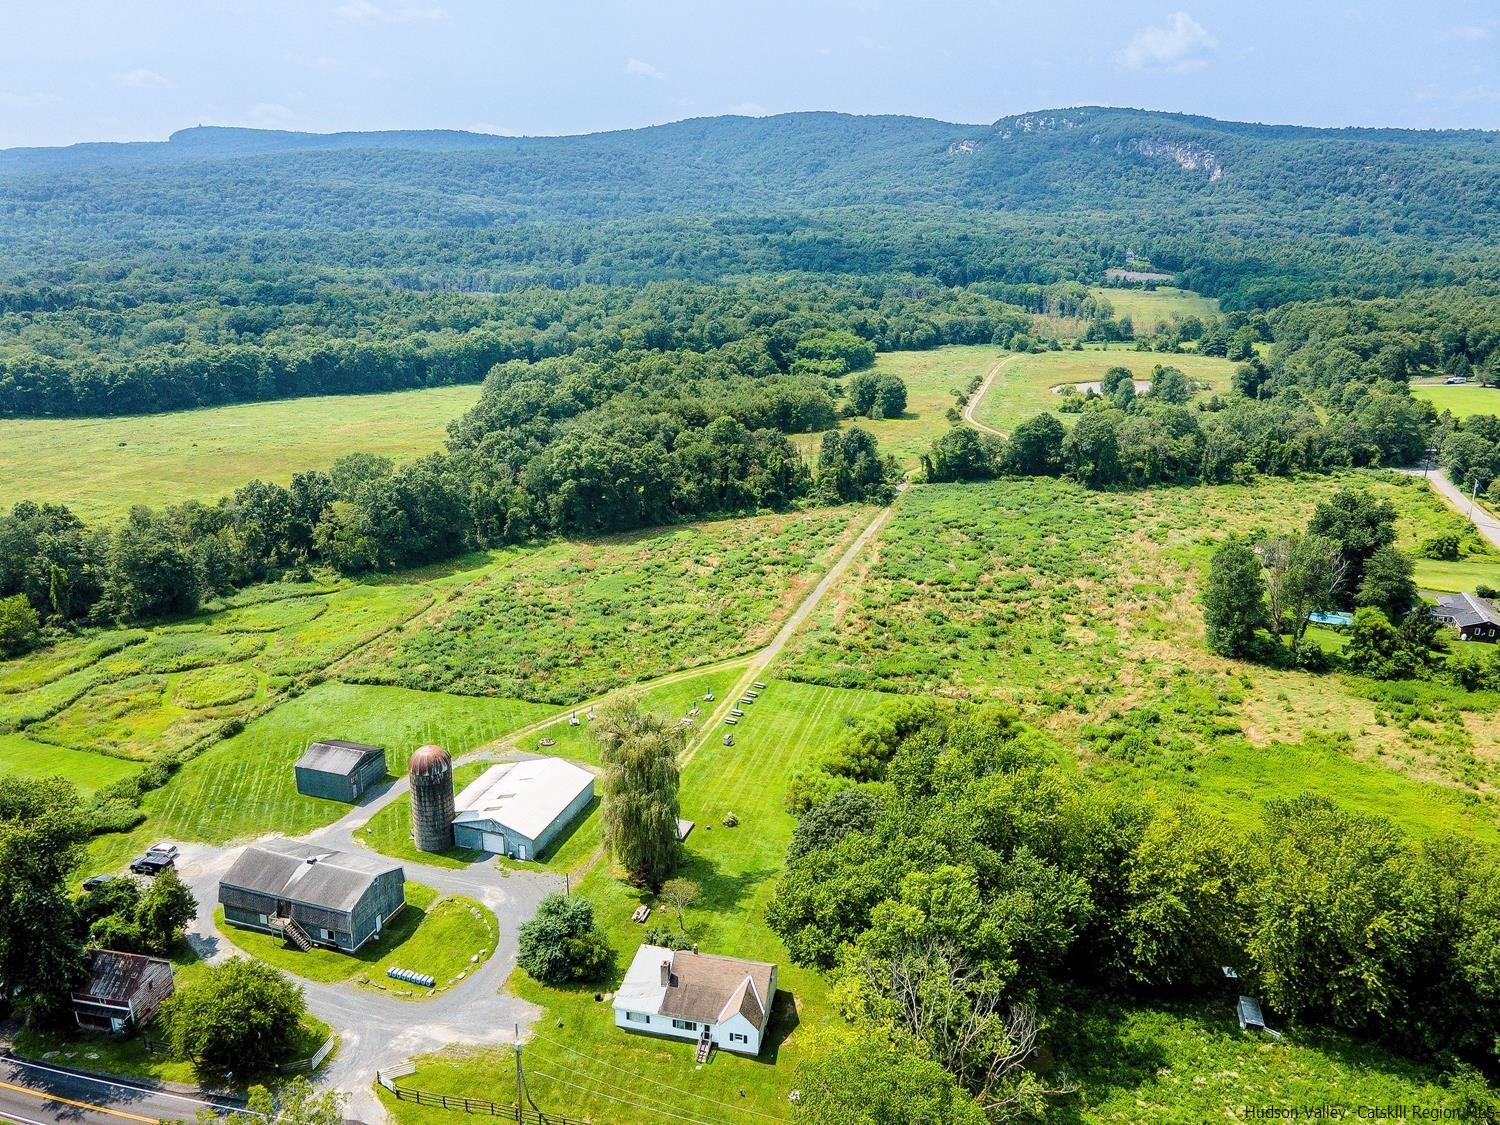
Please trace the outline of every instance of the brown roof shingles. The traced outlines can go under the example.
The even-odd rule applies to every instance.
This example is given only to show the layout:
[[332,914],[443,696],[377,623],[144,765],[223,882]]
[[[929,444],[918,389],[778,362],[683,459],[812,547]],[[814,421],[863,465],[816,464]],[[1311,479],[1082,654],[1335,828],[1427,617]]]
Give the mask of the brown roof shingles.
[[[661,1015],[701,1023],[718,1023],[737,1009],[759,1030],[763,1029],[766,1016],[764,1002],[770,991],[774,965],[709,954],[678,952],[672,955],[671,977],[660,1011]],[[745,987],[747,978],[754,985],[753,989]]]

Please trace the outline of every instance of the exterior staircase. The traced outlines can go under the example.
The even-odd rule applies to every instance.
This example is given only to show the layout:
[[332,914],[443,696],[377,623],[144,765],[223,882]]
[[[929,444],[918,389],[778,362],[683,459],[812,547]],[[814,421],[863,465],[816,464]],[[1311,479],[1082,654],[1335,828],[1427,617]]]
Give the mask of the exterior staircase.
[[712,1054],[714,1043],[708,1029],[704,1028],[698,1040],[697,1048],[696,1061],[700,1064],[707,1062]]
[[304,952],[311,952],[313,944],[310,938],[298,923],[290,917],[279,916],[273,920],[274,927],[280,931],[287,943]]

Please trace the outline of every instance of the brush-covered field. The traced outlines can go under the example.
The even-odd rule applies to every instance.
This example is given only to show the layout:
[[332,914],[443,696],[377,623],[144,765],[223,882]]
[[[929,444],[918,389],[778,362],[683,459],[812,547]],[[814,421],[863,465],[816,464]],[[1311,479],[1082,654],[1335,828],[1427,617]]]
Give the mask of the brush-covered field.
[[[1266,480],[1248,485],[1093,494],[1066,482],[1035,480],[921,488],[905,495],[866,565],[846,575],[783,656],[780,672],[789,678],[835,686],[1006,701],[1046,730],[1090,767],[1127,785],[1169,786],[1199,792],[1237,822],[1252,822],[1258,800],[1313,789],[1363,809],[1379,809],[1423,832],[1456,827],[1489,837],[1496,835],[1495,789],[1500,773],[1493,718],[1500,698],[1428,685],[1384,685],[1336,675],[1273,671],[1216,658],[1202,643],[1198,594],[1213,545],[1230,532],[1303,526],[1317,500],[1340,486],[1336,478]],[[1357,481],[1397,503],[1402,545],[1409,545],[1456,520],[1420,481],[1365,475]],[[1485,553],[1483,560],[1500,578],[1500,559]]]
[[294,472],[326,468],[345,453],[370,453],[400,460],[432,452],[442,445],[448,424],[475,403],[481,390],[476,384],[377,394],[316,397],[141,416],[106,418],[0,420],[0,509],[25,499],[65,504],[87,520],[120,516],[133,505],[216,499],[254,478],[286,484]]
[[1091,346],[1081,351],[1043,352],[1016,356],[1005,364],[974,411],[975,420],[1007,434],[1024,419],[1046,412],[1056,413],[1064,425],[1071,426],[1078,416],[1057,412],[1064,396],[1053,391],[1058,385],[1098,383],[1111,366],[1126,366],[1137,380],[1149,381],[1156,365],[1178,367],[1189,379],[1208,386],[1207,394],[1228,390],[1235,364],[1225,359],[1192,354],[1143,352],[1116,345],[1111,347]]
[[723,521],[497,552],[486,573],[413,622],[365,649],[343,674],[351,680],[478,695],[497,695],[566,705],[623,684],[649,679],[686,666],[710,663],[764,645],[872,514],[869,508],[857,506]]

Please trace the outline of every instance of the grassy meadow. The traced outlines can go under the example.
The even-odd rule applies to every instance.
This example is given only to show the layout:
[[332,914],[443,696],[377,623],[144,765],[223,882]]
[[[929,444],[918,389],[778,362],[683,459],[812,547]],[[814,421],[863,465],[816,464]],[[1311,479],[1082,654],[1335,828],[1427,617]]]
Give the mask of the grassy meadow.
[[[1494,792],[1500,773],[1489,695],[1438,689],[1421,698],[1393,698],[1390,688],[1339,676],[1273,671],[1220,659],[1203,646],[1198,593],[1213,545],[1229,532],[1302,526],[1319,498],[1339,487],[1338,478],[1264,480],[1248,486],[1162,488],[1136,493],[1091,493],[1065,482],[1032,480],[921,488],[906,494],[866,565],[848,573],[784,654],[778,671],[789,678],[834,686],[1006,701],[1050,734],[1087,767],[1123,785],[1179,788],[1200,794],[1235,822],[1253,824],[1259,800],[1312,788],[1351,805],[1385,812],[1423,832],[1453,827],[1490,838],[1496,835]],[[1397,503],[1403,544],[1455,519],[1420,482],[1364,475],[1358,481]]]
[[1412,396],[1430,402],[1439,413],[1446,410],[1460,418],[1481,414],[1500,415],[1500,388],[1475,385],[1444,385],[1440,382],[1430,383],[1412,383],[1411,390]]
[[1058,412],[1064,397],[1051,389],[1059,385],[1099,382],[1110,367],[1119,365],[1130,369],[1137,380],[1149,381],[1155,365],[1175,366],[1196,382],[1207,384],[1211,393],[1228,389],[1235,364],[1225,359],[1192,354],[1140,352],[1120,346],[1090,346],[1081,351],[1042,352],[1018,356],[1001,370],[975,410],[975,419],[1006,434],[1025,419],[1044,412],[1054,412],[1066,426],[1071,426],[1078,416]]
[[[1150,335],[1161,325],[1179,317],[1194,316],[1206,318],[1219,314],[1218,300],[1187,290],[1165,286],[1152,289],[1120,287],[1093,287],[1090,293],[1108,301],[1113,309],[1115,318],[1131,317],[1137,337]],[[1033,317],[1033,334],[1060,339],[1081,337],[1088,327],[1088,321],[1081,318],[1042,314]]]
[[[892,454],[904,469],[917,468],[932,442],[951,427],[947,412],[955,407],[956,396],[976,377],[981,378],[1009,353],[994,345],[952,345],[928,351],[880,353],[872,370],[876,373],[897,375],[907,384],[908,406],[900,417],[885,419],[847,419],[840,422],[841,429],[857,425],[876,436],[882,452]],[[810,460],[816,458],[820,434],[795,435],[792,439]]]
[[326,468],[341,455],[363,451],[402,460],[439,449],[449,423],[478,401],[480,386],[466,385],[377,394],[313,397],[152,415],[105,418],[0,420],[0,509],[25,499],[66,504],[86,520],[117,517],[134,505],[214,499],[255,478],[286,484],[294,472]]

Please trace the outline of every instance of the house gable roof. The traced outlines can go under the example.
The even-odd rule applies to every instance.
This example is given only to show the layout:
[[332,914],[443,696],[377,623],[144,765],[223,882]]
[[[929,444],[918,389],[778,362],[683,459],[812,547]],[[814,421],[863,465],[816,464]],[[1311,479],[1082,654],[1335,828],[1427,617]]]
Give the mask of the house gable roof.
[[165,968],[168,980],[171,976],[171,966],[167,961],[142,955],[101,949],[92,951],[88,981],[73,992],[73,996],[116,1004],[128,1004],[147,980],[154,967]]
[[1481,624],[1500,625],[1500,609],[1490,600],[1466,592],[1438,597],[1439,614],[1457,627],[1466,628]]
[[[616,996],[615,1006],[700,1023],[716,1024],[740,1014],[760,1032],[766,1024],[775,968],[773,964],[717,955],[675,951],[651,945],[641,945]],[[662,962],[669,963],[669,984],[661,983]]]

